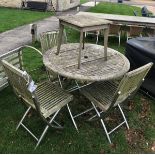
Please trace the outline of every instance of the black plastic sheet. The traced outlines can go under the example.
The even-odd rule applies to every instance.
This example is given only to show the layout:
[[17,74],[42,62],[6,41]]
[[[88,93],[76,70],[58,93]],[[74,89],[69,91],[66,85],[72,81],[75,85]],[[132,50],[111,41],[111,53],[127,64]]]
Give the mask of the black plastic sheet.
[[127,41],[126,48],[126,52],[125,54],[128,59],[129,59],[130,63],[130,70],[132,70],[144,65],[150,62],[153,62],[154,64],[147,76],[143,84],[142,85],[142,89],[147,92],[151,95],[155,97],[155,37],[139,37],[137,38],[131,39]]

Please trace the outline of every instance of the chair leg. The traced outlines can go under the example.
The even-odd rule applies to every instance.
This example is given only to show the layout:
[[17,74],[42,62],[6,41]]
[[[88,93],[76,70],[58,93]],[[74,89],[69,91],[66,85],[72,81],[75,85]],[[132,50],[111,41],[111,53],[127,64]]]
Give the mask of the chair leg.
[[119,109],[122,115],[127,127],[128,130],[129,128],[129,126],[126,118],[120,105],[118,104]]
[[[98,116],[96,113],[95,115],[94,115],[87,120],[90,121],[94,119],[94,118]],[[102,114],[104,112],[102,111],[99,113]]]
[[22,118],[16,128],[17,131],[18,129],[24,120],[31,108],[32,107],[29,107],[24,114]]
[[[46,133],[49,127],[49,125],[47,125],[41,135],[35,147],[35,149],[36,149],[42,140]],[[52,123],[59,112],[61,110],[59,109],[50,120],[49,123]]]
[[127,42],[129,38],[128,35],[128,31],[127,33]]
[[63,88],[60,76],[58,74],[58,78],[59,82],[61,88]]
[[[103,127],[107,137],[110,144],[112,143],[108,132],[107,130],[104,122],[103,119],[100,119],[101,123]],[[100,118],[100,113],[97,109],[93,102],[91,102],[99,118]]]
[[119,32],[119,34],[119,45],[120,47],[120,42],[121,36]]
[[78,133],[79,131],[77,125],[71,112],[69,105],[67,103],[67,107],[72,120],[73,124],[74,124],[75,128],[77,131]]
[[98,44],[99,33],[98,35],[97,33],[96,38],[96,44]]
[[102,125],[105,131],[107,137],[110,144],[112,143],[108,132],[104,122],[103,119],[100,119]]

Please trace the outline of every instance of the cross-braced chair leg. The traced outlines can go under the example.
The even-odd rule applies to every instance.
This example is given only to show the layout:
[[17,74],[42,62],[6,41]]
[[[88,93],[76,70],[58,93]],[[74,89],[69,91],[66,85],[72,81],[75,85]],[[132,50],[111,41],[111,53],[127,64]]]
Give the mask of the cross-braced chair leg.
[[73,124],[74,124],[75,128],[77,131],[78,133],[79,131],[77,125],[71,112],[69,105],[67,103],[67,107],[72,120]]
[[[103,127],[107,137],[110,144],[112,143],[109,135],[121,126],[125,123],[127,127],[128,130],[129,128],[129,126],[125,116],[122,109],[120,105],[118,103],[118,107],[121,113],[124,120],[123,122],[122,122],[113,129],[112,130],[108,132],[108,131],[102,118],[101,117],[100,119],[101,115],[100,115],[102,112],[103,111],[99,112],[93,102],[91,102],[96,112],[98,117],[99,117],[101,122],[101,123]],[[96,115],[93,116],[93,117],[94,118]]]
[[79,132],[77,125],[75,121],[75,117],[76,118],[94,109],[93,107],[90,108],[80,113],[73,116],[73,115],[70,108],[68,104],[67,103],[67,107],[70,115],[73,123],[77,132]]
[[29,112],[31,108],[32,107],[29,107],[24,114],[22,118],[16,128],[17,131],[18,129],[27,115]]
[[[39,138],[35,148],[36,149],[45,135],[49,127],[49,125],[47,125],[41,135],[40,138]],[[55,118],[56,117],[60,110],[61,109],[59,109],[50,120],[49,123],[52,123]]]
[[[24,114],[22,118],[17,126],[16,130],[18,130],[18,129],[21,125],[25,130],[29,132],[29,133],[37,142],[36,147],[35,145],[35,150],[37,148],[44,137],[49,127],[49,125],[46,125],[46,126],[41,135],[38,139],[37,136],[34,135],[23,123],[23,122],[25,118],[29,112],[31,108],[32,107],[29,107]],[[62,128],[62,126],[58,123],[55,121],[54,120],[58,113],[59,113],[60,109],[58,111],[57,110],[53,116],[52,118],[51,116],[49,123],[51,124],[53,121],[57,126],[58,124],[58,127]]]
[[124,120],[127,127],[128,130],[129,128],[129,126],[126,118],[120,105],[118,104],[119,109],[122,115]]
[[119,45],[120,47],[121,35],[121,34],[120,31],[118,35],[119,39]]
[[97,115],[100,119],[102,125],[104,129],[109,142],[111,145],[111,140],[108,132],[104,123],[103,119],[100,118],[100,113],[97,109],[93,102],[91,102],[97,114]]

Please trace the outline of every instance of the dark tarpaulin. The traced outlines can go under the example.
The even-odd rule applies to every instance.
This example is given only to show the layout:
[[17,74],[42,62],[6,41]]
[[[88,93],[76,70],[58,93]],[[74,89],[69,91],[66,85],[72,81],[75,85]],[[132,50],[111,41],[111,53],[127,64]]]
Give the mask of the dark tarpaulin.
[[128,59],[129,59],[130,63],[130,70],[136,69],[137,68],[150,62],[153,62],[154,64],[147,76],[143,84],[142,85],[142,89],[146,91],[151,95],[155,97],[155,37],[139,37],[137,38],[131,39],[127,41],[126,48],[126,52],[125,54]]

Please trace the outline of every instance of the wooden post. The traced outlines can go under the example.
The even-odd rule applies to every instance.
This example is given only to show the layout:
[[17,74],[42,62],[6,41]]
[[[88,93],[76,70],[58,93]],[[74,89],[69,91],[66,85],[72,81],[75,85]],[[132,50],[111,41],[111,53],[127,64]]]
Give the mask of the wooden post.
[[107,60],[107,53],[108,41],[109,27],[105,29],[104,32],[104,59]]
[[95,5],[96,7],[96,0],[94,0]]
[[59,54],[62,41],[63,33],[64,29],[64,25],[61,24],[61,22],[59,22],[59,30],[60,28],[58,38],[58,43],[56,55],[58,55]]
[[37,40],[37,24],[32,24],[31,27],[32,41],[32,43],[35,43]]
[[78,63],[78,69],[80,69],[81,63],[81,54],[83,43],[83,31],[81,29],[80,34],[80,39],[79,50]]

